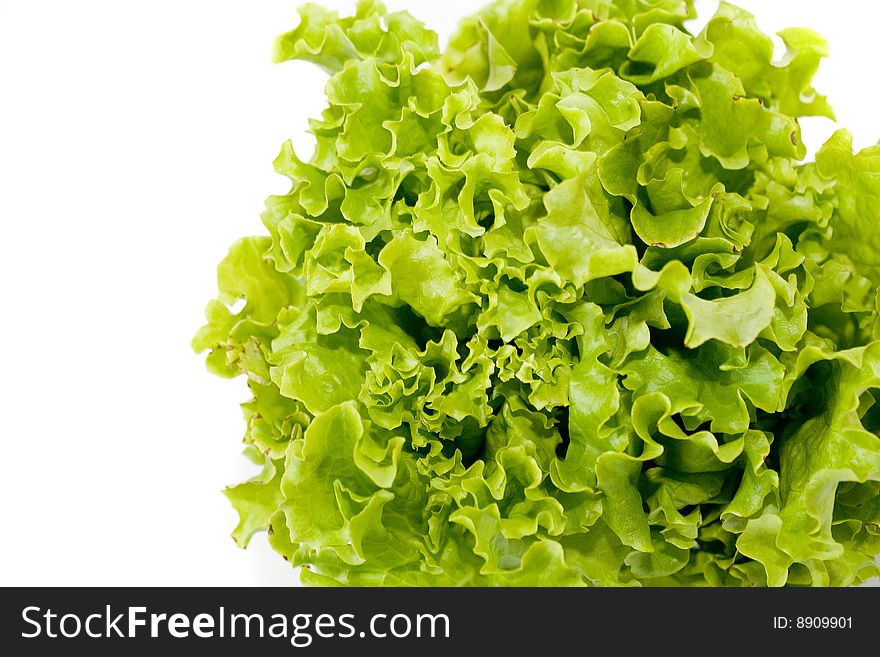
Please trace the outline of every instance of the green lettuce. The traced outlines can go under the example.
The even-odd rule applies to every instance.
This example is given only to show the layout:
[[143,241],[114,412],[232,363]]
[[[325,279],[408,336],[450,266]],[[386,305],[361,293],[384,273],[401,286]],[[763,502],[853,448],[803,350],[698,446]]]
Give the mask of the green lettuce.
[[306,162],[285,143],[274,166],[292,181],[289,193],[268,198],[262,220],[268,235],[239,240],[219,266],[219,293],[193,343],[220,376],[245,375],[253,398],[245,404],[247,454],[263,470],[226,493],[241,517],[233,536],[242,547],[260,530],[309,585],[538,586],[598,585],[847,586],[876,576],[880,537],[880,147],[853,153],[850,134],[840,129],[808,163],[797,119],[834,114],[810,84],[827,44],[810,29],[783,30],[786,58],[773,62],[773,44],[747,12],[724,2],[699,35],[687,31],[695,10],[690,0],[498,0],[463,22],[442,54],[436,36],[407,13],[389,13],[375,0],[360,0],[354,16],[342,18],[314,4],[300,8],[300,26],[276,40],[274,58],[312,61],[328,73],[326,110],[310,123],[316,150]]

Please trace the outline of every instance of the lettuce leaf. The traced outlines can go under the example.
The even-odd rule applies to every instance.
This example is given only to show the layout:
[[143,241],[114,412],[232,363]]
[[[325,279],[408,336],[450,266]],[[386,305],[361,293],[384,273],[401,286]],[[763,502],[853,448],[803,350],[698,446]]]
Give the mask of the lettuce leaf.
[[260,530],[309,585],[472,586],[784,586],[848,586],[878,575],[880,529],[880,149],[852,153],[851,135],[842,129],[807,163],[797,118],[834,115],[810,82],[828,45],[808,28],[779,33],[788,51],[781,63],[772,60],[773,44],[749,13],[725,2],[696,36],[684,24],[695,15],[691,0],[497,0],[464,21],[441,54],[436,36],[406,12],[390,13],[376,0],[361,0],[349,18],[310,4],[300,8],[300,25],[275,41],[274,60],[306,59],[328,72],[326,111],[311,122],[316,148],[307,162],[285,143],[274,167],[291,181],[289,193],[268,198],[262,220],[268,235],[238,240],[218,268],[219,293],[192,344],[219,376],[245,375],[253,398],[244,404],[246,453],[263,471],[225,492],[241,517],[233,536],[242,547]]

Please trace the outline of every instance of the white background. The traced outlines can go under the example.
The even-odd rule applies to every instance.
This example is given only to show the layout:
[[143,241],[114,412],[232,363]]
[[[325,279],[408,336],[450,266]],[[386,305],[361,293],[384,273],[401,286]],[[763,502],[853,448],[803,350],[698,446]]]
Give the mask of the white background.
[[[0,585],[290,585],[294,573],[257,537],[248,552],[237,549],[229,537],[237,517],[219,490],[250,476],[251,470],[239,454],[244,426],[237,404],[248,397],[244,381],[212,378],[188,345],[207,301],[216,293],[215,267],[236,237],[264,232],[258,217],[265,196],[287,191],[287,181],[273,173],[271,163],[284,140],[292,137],[301,156],[311,153],[306,120],[323,109],[323,73],[303,62],[272,66],[268,52],[274,36],[295,26],[297,0],[176,0],[126,1],[0,0],[0,459]],[[857,147],[875,143],[880,135],[876,57],[880,4],[863,0],[741,0],[768,33],[793,24],[816,27],[828,38],[833,52],[817,78],[817,87],[831,98],[841,124],[853,130]],[[443,43],[457,20],[480,5],[472,0],[386,1],[390,9],[410,9],[440,33]],[[803,121],[811,153],[835,128],[829,120]],[[706,19],[718,3],[697,2]],[[350,12],[354,1],[323,3]]]

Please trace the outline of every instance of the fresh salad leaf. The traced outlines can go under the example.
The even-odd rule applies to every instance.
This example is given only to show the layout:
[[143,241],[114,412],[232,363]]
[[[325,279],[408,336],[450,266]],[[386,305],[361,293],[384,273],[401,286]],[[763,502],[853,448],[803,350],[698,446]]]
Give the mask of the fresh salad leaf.
[[245,375],[254,399],[244,404],[247,454],[264,468],[255,478],[226,490],[242,519],[233,536],[243,547],[260,530],[310,584],[552,586],[585,585],[848,586],[878,575],[880,522],[880,149],[853,153],[850,133],[840,129],[808,163],[797,119],[834,114],[810,82],[828,45],[810,29],[781,32],[788,54],[773,62],[773,43],[748,12],[724,2],[698,35],[686,27],[695,14],[692,0],[497,0],[463,22],[442,54],[436,36],[407,13],[390,13],[376,0],[362,0],[349,18],[310,4],[300,9],[300,25],[276,40],[274,58],[312,61],[328,73],[326,110],[311,122],[315,152],[304,160],[286,143],[274,165],[292,182],[288,194],[268,198],[262,219],[268,235],[239,240],[219,266],[219,293],[193,343],[217,375]]

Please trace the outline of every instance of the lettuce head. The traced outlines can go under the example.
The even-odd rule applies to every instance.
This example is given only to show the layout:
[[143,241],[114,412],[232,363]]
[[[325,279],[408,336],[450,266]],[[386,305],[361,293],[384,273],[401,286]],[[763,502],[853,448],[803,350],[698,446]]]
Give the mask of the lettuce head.
[[219,293],[193,343],[215,374],[245,377],[253,398],[244,404],[247,452],[263,471],[226,492],[241,516],[233,537],[243,547],[260,530],[308,584],[452,586],[684,585],[851,586],[877,574],[880,531],[880,146],[853,153],[850,133],[840,130],[807,162],[798,117],[834,115],[826,99],[810,86],[827,44],[808,28],[782,31],[787,56],[774,62],[773,45],[749,13],[724,2],[699,35],[686,29],[695,12],[691,0],[499,0],[462,22],[443,53],[434,34],[406,12],[388,13],[378,1],[361,0],[354,16],[344,18],[311,3],[300,9],[300,24],[275,42],[275,60],[306,59],[328,72],[326,110],[310,123],[316,149],[304,160],[285,143],[274,167],[292,182],[289,193],[266,200],[263,235],[237,241],[219,267]]

